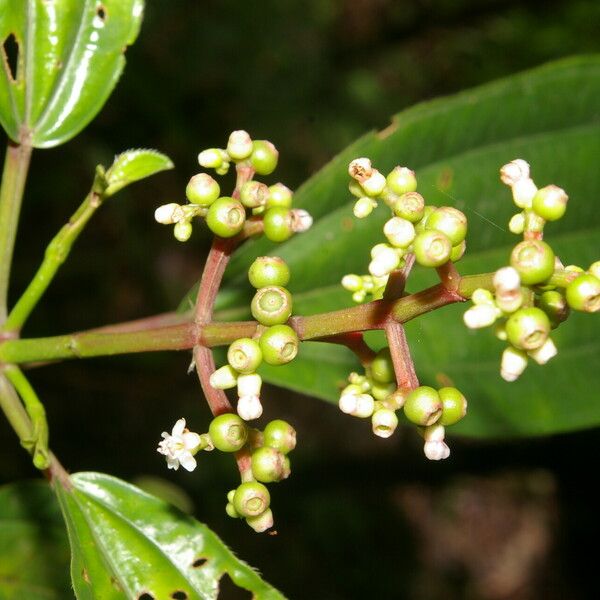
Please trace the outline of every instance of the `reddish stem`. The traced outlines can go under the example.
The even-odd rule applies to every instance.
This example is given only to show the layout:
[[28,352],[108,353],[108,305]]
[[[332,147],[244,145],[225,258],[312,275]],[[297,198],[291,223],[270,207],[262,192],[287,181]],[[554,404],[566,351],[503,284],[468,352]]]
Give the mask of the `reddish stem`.
[[402,324],[391,320],[385,327],[385,331],[396,376],[398,388],[402,390],[413,390],[419,386],[419,382],[415,370],[404,328]]
[[376,353],[367,345],[361,332],[350,332],[342,334],[336,335],[313,340],[328,343],[332,343],[346,346],[357,356],[363,367],[369,366],[372,362],[376,355]]
[[414,264],[415,258],[414,254],[411,253],[406,256],[404,268],[394,271],[390,274],[384,293],[383,298],[386,300],[394,300],[399,298],[403,295],[408,277]]

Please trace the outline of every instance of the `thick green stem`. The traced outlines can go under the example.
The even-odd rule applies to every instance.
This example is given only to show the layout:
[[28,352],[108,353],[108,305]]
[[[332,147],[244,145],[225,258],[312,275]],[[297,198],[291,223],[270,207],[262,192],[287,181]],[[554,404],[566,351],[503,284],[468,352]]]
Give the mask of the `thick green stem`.
[[52,281],[58,270],[67,258],[75,241],[104,199],[104,175],[103,171],[97,174],[91,190],[77,210],[48,245],[45,252],[44,260],[28,286],[11,311],[5,324],[2,329],[6,331],[17,331],[21,329],[25,322]]
[[30,160],[32,148],[25,138],[20,145],[9,141],[6,152],[0,192],[0,324],[6,320],[8,309],[8,291],[13,252],[22,201]]
[[14,388],[4,374],[0,373],[0,407],[16,434],[19,440],[25,440],[32,439],[34,430],[30,419],[19,397]]

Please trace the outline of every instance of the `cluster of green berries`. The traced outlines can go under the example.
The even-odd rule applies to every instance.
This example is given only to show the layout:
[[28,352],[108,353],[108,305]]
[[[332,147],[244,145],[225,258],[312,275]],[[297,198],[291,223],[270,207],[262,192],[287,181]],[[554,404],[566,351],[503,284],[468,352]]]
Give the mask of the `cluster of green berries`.
[[[525,369],[530,357],[539,364],[545,364],[558,353],[550,332],[568,318],[571,309],[586,312],[597,312],[600,308],[600,261],[593,263],[587,272],[575,265],[563,267],[550,245],[541,240],[545,223],[559,219],[564,214],[568,197],[562,189],[552,185],[538,190],[529,175],[529,165],[519,158],[501,167],[501,180],[512,188],[514,201],[523,211],[511,219],[510,229],[515,233],[524,235],[524,240],[514,247],[510,256],[510,265],[497,270],[493,279],[494,291],[478,289],[472,295],[473,306],[464,313],[465,324],[472,329],[495,325],[496,337],[509,343],[502,355],[500,372],[505,381],[515,381]],[[556,273],[561,273],[562,277],[553,282],[551,278]]]
[[424,453],[431,460],[440,460],[448,457],[450,452],[445,442],[445,427],[454,424],[465,416],[467,407],[467,400],[456,388],[446,387],[436,390],[428,386],[421,386],[413,390],[400,389],[396,385],[395,374],[389,348],[384,346],[366,368],[364,374],[351,373],[348,379],[348,385],[342,390],[339,401],[340,411],[353,416],[371,419],[373,434],[383,438],[391,437],[398,425],[397,411],[403,409],[405,417],[411,422],[417,425],[425,440]]
[[237,339],[229,346],[227,354],[228,364],[216,370],[210,377],[210,384],[217,389],[229,389],[237,386],[238,395],[237,412],[244,420],[254,420],[262,415],[263,409],[260,401],[261,377],[256,371],[263,361],[270,365],[283,365],[293,360],[298,353],[299,339],[294,329],[286,324],[292,313],[292,296],[285,286],[290,282],[290,271],[288,265],[280,257],[264,256],[256,259],[249,268],[248,275],[250,283],[256,290],[251,306],[252,315],[260,325],[256,339],[246,338]]
[[243,181],[233,196],[221,196],[220,184],[208,173],[198,173],[191,178],[186,188],[187,204],[168,203],[155,210],[155,220],[163,224],[174,224],[174,237],[180,241],[188,241],[192,232],[192,220],[196,217],[205,218],[207,225],[215,235],[224,238],[234,237],[241,232],[248,218],[253,217],[262,219],[264,233],[268,239],[277,242],[285,241],[295,233],[305,231],[312,225],[312,219],[306,211],[292,208],[293,192],[280,182],[270,186],[251,179],[254,174],[269,175],[275,170],[278,160],[278,151],[271,142],[264,140],[252,140],[247,132],[239,130],[231,133],[226,149],[210,149],[202,151],[197,158],[201,167],[214,169],[219,176],[227,173],[231,162],[235,163],[239,173],[244,172]]
[[342,285],[353,293],[354,301],[363,302],[368,294],[374,299],[381,297],[390,273],[404,266],[407,255],[414,254],[417,263],[427,267],[438,267],[450,261],[457,262],[463,255],[466,248],[467,219],[463,213],[455,208],[426,205],[423,196],[417,192],[417,180],[414,172],[406,167],[396,166],[386,177],[373,167],[369,158],[358,158],[351,162],[348,170],[352,179],[349,185],[350,192],[357,197],[353,211],[356,218],[365,218],[371,213],[381,199],[391,210],[392,216],[385,224],[382,230],[388,242],[376,244],[371,250],[370,275],[362,276],[351,274],[343,278]]

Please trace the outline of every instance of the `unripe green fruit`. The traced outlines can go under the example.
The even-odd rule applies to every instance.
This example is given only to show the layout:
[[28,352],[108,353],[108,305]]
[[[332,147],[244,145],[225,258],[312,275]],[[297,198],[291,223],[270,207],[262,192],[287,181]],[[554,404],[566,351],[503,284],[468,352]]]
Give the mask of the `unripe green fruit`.
[[445,234],[436,230],[428,229],[418,233],[413,243],[415,257],[418,263],[427,267],[437,267],[443,265],[449,260],[452,249],[452,244]]
[[263,332],[259,340],[259,344],[263,355],[263,359],[267,364],[274,365],[280,365],[288,363],[295,358],[298,352],[299,341],[296,332],[290,327],[286,325],[274,325]]
[[593,313],[600,310],[600,280],[593,275],[589,274],[582,274],[569,284],[566,289],[566,297],[570,306],[576,310]]
[[192,203],[202,206],[210,206],[219,197],[220,189],[218,182],[209,175],[205,173],[200,173],[192,177],[188,183],[186,189],[186,198]]
[[370,366],[371,376],[376,382],[383,383],[389,383],[395,380],[395,373],[389,347],[383,347],[377,354]]
[[252,474],[256,480],[265,483],[278,482],[285,478],[286,473],[285,464],[285,456],[277,450],[267,446],[255,450],[252,454],[251,463]]
[[564,295],[555,290],[550,290],[541,294],[537,303],[538,307],[544,311],[549,318],[553,328],[557,326],[568,318],[570,312],[570,308]]
[[387,186],[396,194],[404,194],[408,192],[414,192],[417,188],[417,182],[415,172],[405,167],[397,166],[387,175],[386,182]]
[[237,414],[231,413],[225,413],[214,418],[209,425],[209,434],[214,446],[219,450],[225,452],[236,452],[242,448],[246,442],[248,437],[248,429],[245,423]]
[[449,426],[454,424],[461,420],[466,415],[467,407],[467,401],[463,394],[458,389],[451,387],[443,387],[438,392],[443,407],[442,414],[439,420],[440,425]]
[[373,381],[371,385],[370,393],[374,398],[376,400],[382,402],[388,398],[395,390],[396,386],[395,382],[381,383]]
[[424,217],[425,203],[423,196],[417,192],[411,192],[405,193],[393,200],[392,209],[395,215],[405,219],[413,223],[417,223]]
[[521,278],[521,282],[526,285],[533,285],[541,283],[545,281],[551,277],[554,271],[555,256],[551,247],[546,243],[540,240],[525,240],[515,246],[511,254],[510,261],[511,266],[517,270]]
[[263,441],[264,445],[277,450],[285,455],[293,450],[296,446],[296,431],[288,422],[281,420],[273,420],[267,424],[263,432]]
[[238,514],[244,517],[256,517],[262,514],[269,508],[270,500],[270,495],[268,489],[262,484],[258,482],[247,482],[241,484],[236,490],[233,499],[233,505]]
[[255,140],[253,143],[253,148],[250,157],[250,163],[257,174],[262,175],[269,175],[274,171],[277,165],[279,153],[275,147],[271,142],[264,140]]
[[547,221],[555,221],[561,218],[565,214],[568,197],[564,190],[554,185],[550,185],[538,190],[533,199],[532,206],[533,210],[541,217]]
[[544,344],[550,332],[551,326],[550,321],[545,312],[538,308],[534,307],[522,308],[509,317],[506,323],[506,332],[508,341],[515,347],[524,350],[532,350],[538,348]]
[[187,241],[190,237],[192,233],[192,224],[188,221],[180,221],[175,224],[173,231],[174,236],[178,241],[183,242]]
[[429,217],[426,224],[426,229],[433,229],[444,233],[450,241],[453,247],[460,243],[465,239],[467,231],[467,220],[465,215],[460,211],[452,207],[440,207],[433,211]]
[[258,289],[251,303],[251,311],[254,318],[259,322],[264,325],[270,326],[285,323],[292,313],[292,297],[288,290],[279,286],[270,286]]
[[257,181],[247,181],[242,186],[240,192],[240,200],[243,205],[249,208],[254,208],[265,205],[269,196],[269,192],[266,185]]
[[589,274],[593,275],[594,276],[599,279],[600,279],[600,261],[594,261],[596,262],[592,263],[588,269]]
[[268,208],[277,206],[287,208],[291,207],[292,203],[293,193],[288,187],[281,183],[277,183],[268,188],[269,194],[267,201]]
[[270,286],[285,286],[289,283],[290,277],[290,270],[286,262],[279,257],[262,256],[256,259],[249,268],[248,277],[251,285],[256,288],[260,288]]
[[437,391],[429,386],[420,386],[408,394],[403,407],[407,419],[418,425],[428,426],[433,424],[441,417],[443,408],[442,402]]
[[292,224],[292,211],[283,207],[274,207],[268,209],[263,216],[264,232],[265,236],[270,240],[276,242],[283,242],[290,238],[294,232]]
[[236,340],[230,345],[227,354],[228,362],[237,372],[244,374],[254,373],[262,361],[262,353],[259,345],[256,341],[249,338],[241,338]]
[[430,215],[436,210],[436,207],[430,205],[424,207],[423,214],[422,218],[415,224],[415,230],[418,232],[424,231],[428,220]]
[[244,207],[239,201],[229,197],[221,197],[212,204],[209,209],[206,218],[207,225],[215,235],[226,238],[234,236],[241,231],[244,226],[246,215]]

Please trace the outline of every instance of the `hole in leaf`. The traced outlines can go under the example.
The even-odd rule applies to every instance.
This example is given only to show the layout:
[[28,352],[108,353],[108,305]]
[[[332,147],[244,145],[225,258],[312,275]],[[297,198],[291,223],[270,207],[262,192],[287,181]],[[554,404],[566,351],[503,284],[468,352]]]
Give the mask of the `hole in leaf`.
[[231,579],[226,572],[221,578],[219,584],[219,594],[218,596],[219,600],[250,600],[254,597],[252,593],[237,586]]
[[15,82],[17,78],[17,73],[19,50],[19,44],[14,34],[10,34],[3,43],[2,48],[2,53],[9,71],[10,78]]
[[207,561],[207,559],[202,557],[198,557],[197,560],[196,558],[192,564],[193,569],[194,568],[198,568],[204,565]]
[[101,19],[104,23],[105,20],[107,15],[106,10],[103,4],[99,4],[96,9],[96,14],[100,20]]
[[171,594],[171,598],[174,600],[186,600],[188,599],[188,595],[185,591],[179,590],[177,591],[176,591]]
[[147,592],[143,592],[141,595],[137,596],[137,600],[155,600],[155,597],[151,594]]

